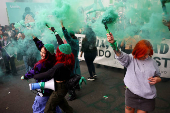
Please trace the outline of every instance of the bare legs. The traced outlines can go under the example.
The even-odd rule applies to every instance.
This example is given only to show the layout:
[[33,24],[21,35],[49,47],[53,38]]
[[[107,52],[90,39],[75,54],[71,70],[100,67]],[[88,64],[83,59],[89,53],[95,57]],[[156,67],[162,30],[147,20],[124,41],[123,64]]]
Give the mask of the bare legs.
[[[135,111],[135,109],[131,107],[127,106],[125,106],[125,113],[134,113]],[[137,110],[137,113],[147,113],[147,111],[139,110]]]

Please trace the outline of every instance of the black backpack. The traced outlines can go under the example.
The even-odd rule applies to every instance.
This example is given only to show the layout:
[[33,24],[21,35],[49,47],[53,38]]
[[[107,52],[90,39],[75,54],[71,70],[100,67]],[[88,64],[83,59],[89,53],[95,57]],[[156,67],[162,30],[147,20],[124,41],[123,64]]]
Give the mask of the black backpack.
[[80,78],[81,80],[81,75],[75,74],[70,78],[70,79],[66,81],[66,85],[67,89],[75,89],[79,84]]

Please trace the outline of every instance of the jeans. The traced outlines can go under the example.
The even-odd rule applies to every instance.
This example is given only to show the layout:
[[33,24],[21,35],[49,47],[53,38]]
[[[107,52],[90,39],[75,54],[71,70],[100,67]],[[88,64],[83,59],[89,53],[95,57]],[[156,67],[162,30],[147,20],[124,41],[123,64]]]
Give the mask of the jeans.
[[[33,113],[44,113],[45,107],[47,102],[49,98],[49,96],[39,97],[41,96],[36,96],[35,99],[33,106],[32,104]],[[55,111],[55,112],[59,113],[63,113],[62,112],[59,107],[60,106],[56,106]]]
[[96,74],[95,71],[95,67],[93,61],[95,60],[97,53],[97,51],[93,52],[85,52],[84,55],[85,61],[87,65],[90,76],[91,77],[93,77],[94,74]]
[[[16,74],[17,72],[14,59],[16,58],[14,56],[10,57],[5,54],[4,53],[3,57],[6,70],[6,73],[10,73],[12,70],[12,74]],[[11,66],[11,70],[10,68]]]

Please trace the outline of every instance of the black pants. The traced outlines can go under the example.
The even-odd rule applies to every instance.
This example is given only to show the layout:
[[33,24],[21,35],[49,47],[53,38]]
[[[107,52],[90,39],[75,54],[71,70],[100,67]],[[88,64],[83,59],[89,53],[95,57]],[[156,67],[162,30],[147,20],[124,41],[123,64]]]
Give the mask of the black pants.
[[97,53],[97,51],[93,52],[90,53],[86,52],[84,54],[85,61],[87,65],[90,76],[91,77],[93,77],[94,74],[96,74],[95,71],[95,67],[93,61],[95,60]]
[[45,113],[56,113],[56,106],[58,105],[64,112],[69,113],[73,113],[73,108],[69,106],[68,102],[66,101],[65,96],[67,94],[67,90],[65,84],[66,83],[57,83],[56,86],[56,91],[53,91],[53,92],[50,97],[47,103],[46,102],[46,106],[44,112]]
[[[12,70],[12,74],[16,74],[17,72],[14,60],[15,59],[14,55],[13,57],[9,57],[5,55],[3,55],[4,62],[6,70],[6,73],[10,73]],[[10,68],[11,66],[11,70]]]

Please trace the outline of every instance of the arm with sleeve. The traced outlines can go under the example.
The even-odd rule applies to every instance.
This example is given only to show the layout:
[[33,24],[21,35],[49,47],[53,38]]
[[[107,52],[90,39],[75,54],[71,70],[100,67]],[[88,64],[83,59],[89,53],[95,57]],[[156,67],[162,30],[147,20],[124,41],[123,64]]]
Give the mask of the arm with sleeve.
[[30,79],[34,77],[34,75],[40,73],[42,68],[42,64],[38,64],[35,68],[36,69],[33,68],[24,75],[24,79]]
[[71,47],[76,50],[79,50],[79,43],[77,39],[75,39],[71,38],[71,37],[68,32],[66,28],[65,30],[65,27],[62,28],[64,36],[68,44],[70,44]]
[[41,50],[41,48],[45,45],[41,42],[43,41],[40,41],[37,37],[32,40],[35,42],[36,46],[37,47],[40,52]]
[[115,54],[116,59],[121,63],[121,65],[127,68],[131,61],[130,55],[123,52],[121,52],[121,55],[119,57]]
[[70,79],[69,78],[71,73],[69,69],[66,67],[65,67],[63,63],[59,63],[57,64],[51,68],[51,69],[46,72],[45,72],[38,74],[37,73],[34,77],[34,79],[40,80],[41,79],[51,78],[49,79],[54,78],[56,80],[61,81]]
[[34,79],[41,80],[41,79],[52,78],[54,77],[54,74],[57,67],[55,66],[57,65],[53,66],[52,68],[45,72],[36,74],[34,77]]
[[59,45],[64,44],[64,43],[59,35],[59,34],[54,35],[56,36],[57,41]]

